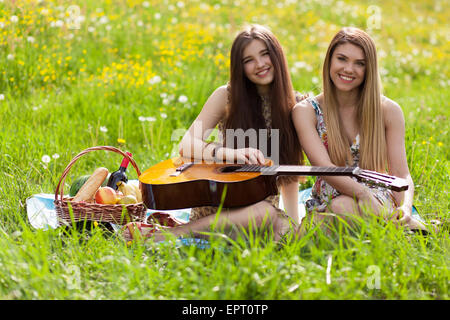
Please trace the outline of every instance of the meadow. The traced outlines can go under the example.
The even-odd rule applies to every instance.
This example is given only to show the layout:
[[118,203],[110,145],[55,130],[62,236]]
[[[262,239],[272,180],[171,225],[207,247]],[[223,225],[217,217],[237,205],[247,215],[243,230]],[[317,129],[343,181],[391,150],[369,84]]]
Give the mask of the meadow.
[[[297,1],[247,0],[183,1],[161,0],[137,1],[102,0],[94,1],[16,1],[0,0],[0,299],[288,299],[449,299],[449,147],[449,78],[450,38],[448,1],[349,1],[320,0]],[[128,245],[120,238],[99,227],[82,232],[75,229],[35,230],[28,221],[25,204],[27,198],[38,193],[53,193],[65,167],[76,154],[91,146],[108,145],[132,152],[141,171],[177,153],[177,144],[181,137],[172,135],[187,129],[213,90],[228,81],[229,51],[234,36],[243,24],[266,24],[277,36],[286,52],[294,88],[303,93],[318,94],[321,89],[321,71],[323,58],[332,36],[343,26],[356,26],[370,32],[377,45],[384,94],[401,105],[406,119],[406,146],[409,167],[415,184],[414,204],[425,221],[438,219],[443,222],[443,229],[426,237],[410,233],[374,219],[368,219],[355,231],[342,226],[329,235],[313,229],[298,242],[291,238],[277,245],[262,234],[231,239],[214,232],[209,247],[180,246],[173,242],[161,244],[138,242]],[[67,191],[73,179],[103,166],[116,171],[121,160],[118,154],[99,151],[85,155],[71,170],[64,187]],[[301,188],[311,187],[314,178],[308,178]],[[132,180],[138,177],[130,166],[128,174]]]

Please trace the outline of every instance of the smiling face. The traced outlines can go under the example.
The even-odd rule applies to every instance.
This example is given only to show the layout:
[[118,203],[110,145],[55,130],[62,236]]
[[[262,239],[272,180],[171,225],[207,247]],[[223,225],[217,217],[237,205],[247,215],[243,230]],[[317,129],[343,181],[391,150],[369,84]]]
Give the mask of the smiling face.
[[350,43],[345,43],[337,46],[335,49],[331,58],[330,72],[330,78],[338,90],[345,91],[351,91],[357,89],[363,82],[365,78],[366,64],[364,52],[360,47]]
[[257,86],[259,92],[266,92],[268,88],[273,81],[274,77],[274,68],[271,61],[268,49],[264,42],[258,39],[254,39],[248,44],[243,51],[242,63],[244,67],[244,72],[247,78]]

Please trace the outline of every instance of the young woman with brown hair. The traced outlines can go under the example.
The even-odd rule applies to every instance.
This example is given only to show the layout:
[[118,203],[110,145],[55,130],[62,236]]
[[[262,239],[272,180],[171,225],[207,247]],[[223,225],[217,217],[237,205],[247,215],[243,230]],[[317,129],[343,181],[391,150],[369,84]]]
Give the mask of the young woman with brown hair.
[[319,221],[336,215],[361,215],[364,207],[369,208],[377,215],[382,215],[398,224],[405,225],[412,229],[426,230],[425,226],[412,216],[412,205],[414,193],[414,185],[408,167],[405,148],[405,123],[402,110],[397,103],[382,95],[375,44],[368,34],[358,28],[343,28],[333,38],[328,48],[323,67],[323,92],[316,96],[302,101],[295,106],[292,115],[299,139],[307,157],[313,166],[358,166],[363,169],[387,173],[407,179],[409,186],[408,190],[403,192],[392,192],[386,189],[361,183],[350,177],[319,177],[313,186],[311,197],[306,203],[308,213],[315,212],[314,220]]
[[[285,56],[279,42],[269,29],[258,25],[252,25],[241,31],[234,40],[230,55],[230,78],[229,83],[216,89],[208,99],[197,117],[180,143],[180,155],[206,161],[221,161],[254,164],[265,164],[269,153],[279,159],[279,164],[301,164],[301,148],[292,122],[291,113],[292,107],[303,98],[293,90]],[[190,221],[186,224],[168,229],[168,231],[176,236],[190,235],[209,230],[213,222],[220,228],[248,227],[252,221],[259,227],[269,226],[273,229],[274,239],[278,240],[293,224],[299,223],[298,208],[298,179],[294,177],[282,177],[276,182],[281,192],[286,213],[279,208],[279,195],[271,196],[260,202],[250,206],[236,209],[223,208],[218,217],[216,215],[217,207],[200,207],[191,209]],[[227,136],[227,130],[244,133],[250,130],[267,130],[269,140],[279,137],[279,141],[270,141],[269,146],[276,145],[280,153],[274,155],[270,150],[265,154],[258,147],[262,142],[258,133],[256,145],[252,145],[246,141],[244,145],[236,145],[236,136]],[[124,235],[130,239],[137,226],[144,236],[152,234],[155,240],[163,239],[164,235],[140,224],[129,224]],[[224,143],[206,142],[210,133],[217,126]],[[278,129],[276,137],[270,133]]]

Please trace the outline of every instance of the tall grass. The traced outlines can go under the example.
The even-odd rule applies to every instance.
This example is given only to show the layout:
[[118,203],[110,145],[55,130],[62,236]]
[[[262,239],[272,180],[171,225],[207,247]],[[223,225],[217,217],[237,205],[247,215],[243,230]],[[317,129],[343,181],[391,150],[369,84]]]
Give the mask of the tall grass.
[[[265,233],[242,235],[233,241],[214,229],[208,247],[183,246],[174,240],[163,244],[137,242],[129,246],[119,237],[103,228],[87,224],[84,231],[78,229],[34,230],[28,222],[25,205],[27,197],[40,192],[53,193],[63,171],[72,158],[82,150],[95,145],[111,145],[131,151],[141,171],[160,161],[176,154],[178,139],[172,139],[173,131],[187,129],[212,91],[228,80],[228,52],[234,35],[242,24],[252,22],[268,25],[279,38],[286,52],[295,88],[301,92],[319,93],[321,86],[321,65],[328,43],[336,31],[345,24],[366,28],[369,4],[358,1],[248,1],[240,3],[229,1],[73,1],[84,17],[78,30],[68,28],[68,2],[52,1],[0,1],[0,172],[0,298],[5,299],[448,299],[449,270],[449,248],[448,227],[427,237],[407,232],[371,217],[350,230],[341,222],[329,235],[314,227],[300,241],[288,238],[276,244]],[[384,93],[402,106],[406,121],[406,142],[408,162],[416,187],[414,202],[424,220],[438,219],[449,222],[449,148],[448,121],[449,117],[448,16],[444,1],[397,2],[394,7],[389,1],[379,1],[375,4],[381,9],[381,27],[369,32],[375,39],[380,57]],[[99,151],[84,156],[71,168],[64,191],[78,175],[90,174],[99,165],[115,170],[120,162],[120,155]],[[130,167],[129,178],[136,179],[137,173]],[[310,177],[302,188],[310,187],[314,179]]]

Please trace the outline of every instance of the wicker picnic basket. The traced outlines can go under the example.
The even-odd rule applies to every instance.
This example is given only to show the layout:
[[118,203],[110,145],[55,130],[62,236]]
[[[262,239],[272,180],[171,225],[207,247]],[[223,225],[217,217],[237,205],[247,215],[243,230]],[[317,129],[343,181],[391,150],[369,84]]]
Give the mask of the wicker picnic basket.
[[74,157],[64,170],[55,191],[55,198],[54,202],[58,220],[60,225],[71,225],[71,223],[86,220],[102,222],[108,222],[121,225],[125,224],[131,221],[144,221],[147,209],[143,203],[129,204],[101,204],[93,202],[87,202],[83,201],[77,202],[72,202],[73,197],[64,197],[63,185],[64,186],[66,177],[71,168],[78,159],[89,152],[101,150],[116,152],[124,157],[128,158],[139,176],[141,173],[134,159],[124,152],[112,146],[96,146],[84,150]]

